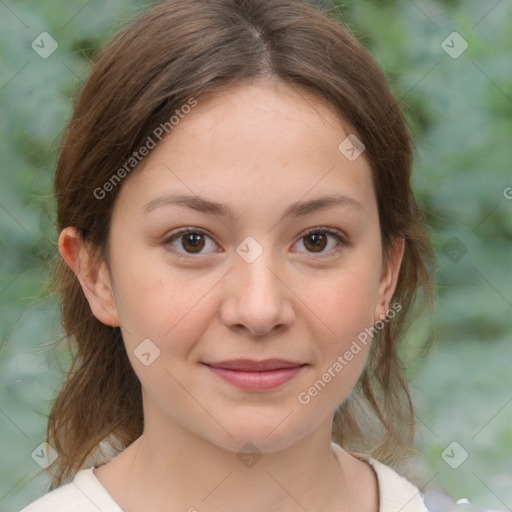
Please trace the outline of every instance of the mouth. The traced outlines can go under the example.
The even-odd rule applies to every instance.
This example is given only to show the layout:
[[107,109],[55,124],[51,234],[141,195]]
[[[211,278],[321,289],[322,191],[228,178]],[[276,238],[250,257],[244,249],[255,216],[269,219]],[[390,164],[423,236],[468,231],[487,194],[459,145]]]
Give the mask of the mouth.
[[307,364],[303,363],[278,359],[269,359],[261,361],[242,359],[233,360],[209,363],[201,363],[205,366],[214,374],[235,387],[249,391],[265,391],[274,389],[293,379]]

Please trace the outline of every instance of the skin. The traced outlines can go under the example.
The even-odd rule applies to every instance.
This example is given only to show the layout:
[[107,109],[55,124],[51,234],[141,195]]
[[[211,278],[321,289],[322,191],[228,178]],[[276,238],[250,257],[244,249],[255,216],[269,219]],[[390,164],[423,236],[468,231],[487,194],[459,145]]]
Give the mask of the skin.
[[[330,447],[333,413],[358,381],[369,351],[369,343],[305,406],[297,401],[298,394],[308,389],[348,349],[357,335],[383,317],[393,296],[404,249],[403,240],[397,241],[391,260],[383,262],[377,202],[365,154],[351,162],[337,148],[351,131],[336,117],[331,106],[307,92],[277,81],[236,86],[228,91],[198,98],[198,105],[168,135],[122,185],[112,216],[108,264],[87,251],[72,227],[62,230],[59,240],[60,253],[79,278],[94,315],[105,324],[120,326],[131,363],[142,384],[145,422],[144,434],[114,459],[94,471],[97,478],[125,512],[140,510],[174,510],[271,512],[356,510],[374,512],[378,509],[377,480],[369,465],[344,451],[339,464]],[[238,358],[263,359],[275,357],[308,363],[294,378],[275,390],[260,392],[243,391],[228,384],[200,363]],[[154,199],[170,193],[191,194],[229,205],[236,216],[226,218],[174,205],[160,206],[145,214],[142,208]],[[294,218],[280,219],[288,204],[317,198],[335,192],[359,201],[361,209],[346,204]],[[331,234],[317,252],[304,231],[325,226],[338,231],[351,243],[344,247]],[[197,255],[180,235],[170,242],[169,237],[183,227],[194,227],[208,233]],[[133,353],[142,340],[150,338],[161,354],[147,367]],[[249,264],[235,250],[250,235],[264,251]],[[263,457],[249,468],[235,456],[246,442],[254,443]]]

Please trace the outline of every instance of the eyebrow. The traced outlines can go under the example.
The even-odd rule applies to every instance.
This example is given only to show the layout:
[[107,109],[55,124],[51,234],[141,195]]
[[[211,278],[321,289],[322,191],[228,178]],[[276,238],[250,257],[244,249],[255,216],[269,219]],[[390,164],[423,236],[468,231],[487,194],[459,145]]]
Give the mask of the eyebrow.
[[[233,210],[227,205],[216,202],[194,195],[165,195],[156,198],[148,203],[143,207],[143,212],[148,213],[160,207],[174,205],[190,208],[199,212],[211,214],[222,217],[231,218],[235,217]],[[282,215],[281,220],[286,218],[304,216],[312,213],[329,209],[339,206],[349,206],[364,213],[363,205],[358,201],[351,197],[339,194],[332,194],[323,197],[301,202],[299,201],[291,204]]]

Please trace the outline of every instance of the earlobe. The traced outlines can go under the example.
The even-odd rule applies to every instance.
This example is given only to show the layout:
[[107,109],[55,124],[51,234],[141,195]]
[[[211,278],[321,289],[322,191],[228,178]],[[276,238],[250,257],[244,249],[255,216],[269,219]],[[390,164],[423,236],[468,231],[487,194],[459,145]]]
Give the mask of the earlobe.
[[389,308],[396,287],[405,249],[405,239],[401,237],[394,241],[390,258],[383,265],[380,283],[379,284],[378,301],[375,309],[374,322],[384,319]]
[[92,312],[96,318],[106,325],[119,326],[118,313],[106,263],[98,259],[85,244],[74,227],[65,227],[59,235],[59,250],[63,258],[79,280],[83,291],[89,303]]

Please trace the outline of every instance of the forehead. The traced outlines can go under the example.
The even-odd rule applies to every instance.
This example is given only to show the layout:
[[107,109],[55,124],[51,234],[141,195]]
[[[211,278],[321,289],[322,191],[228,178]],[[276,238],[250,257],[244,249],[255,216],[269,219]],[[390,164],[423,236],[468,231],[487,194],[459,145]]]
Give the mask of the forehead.
[[123,187],[122,195],[130,199],[131,204],[150,201],[167,189],[179,193],[193,194],[235,204],[244,207],[248,201],[259,201],[264,205],[271,199],[292,204],[307,195],[306,199],[334,192],[353,196],[355,200],[364,203],[372,200],[373,194],[370,168],[363,155],[352,162],[340,152],[339,146],[351,132],[329,103],[308,91],[276,81],[271,83],[246,84],[196,98],[197,104],[187,114],[183,115],[167,136],[153,149]]
[[203,140],[213,137],[217,138],[216,142],[220,144],[222,135],[233,136],[233,130],[236,129],[237,138],[241,140],[246,136],[251,138],[246,140],[248,149],[257,142],[265,143],[265,133],[273,133],[267,140],[274,141],[276,133],[282,128],[279,138],[287,138],[289,142],[295,141],[300,142],[301,136],[305,135],[312,138],[324,138],[328,135],[334,144],[340,138],[340,132],[345,132],[348,128],[336,112],[335,108],[323,98],[309,90],[277,79],[270,81],[262,81],[250,84],[244,83],[225,89],[208,93],[198,98],[196,106],[173,128],[169,138],[181,132],[191,135],[200,135]]

